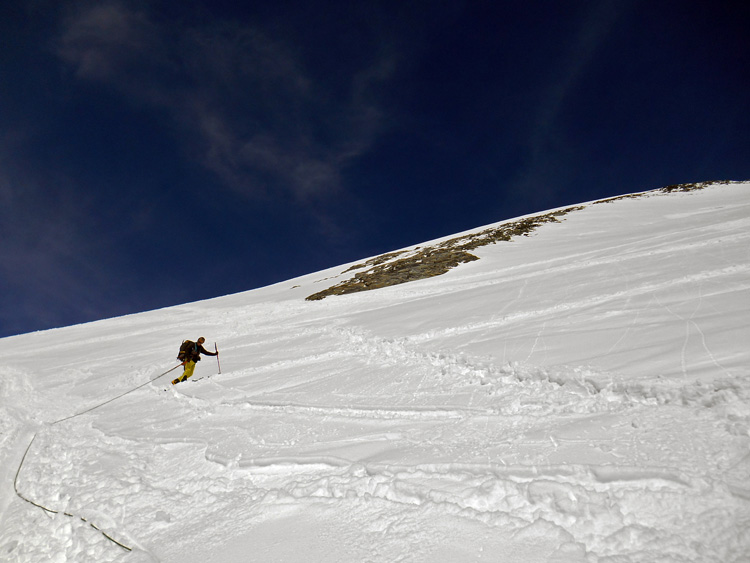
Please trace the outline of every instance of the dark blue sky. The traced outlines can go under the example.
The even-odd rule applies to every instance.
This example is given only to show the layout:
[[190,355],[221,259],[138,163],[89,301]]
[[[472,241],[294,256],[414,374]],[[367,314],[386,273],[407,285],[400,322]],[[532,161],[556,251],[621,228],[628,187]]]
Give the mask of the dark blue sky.
[[750,178],[750,37],[750,10],[746,2],[636,1],[476,1],[313,2],[5,0],[0,15],[0,337],[238,292],[526,213],[681,182]]

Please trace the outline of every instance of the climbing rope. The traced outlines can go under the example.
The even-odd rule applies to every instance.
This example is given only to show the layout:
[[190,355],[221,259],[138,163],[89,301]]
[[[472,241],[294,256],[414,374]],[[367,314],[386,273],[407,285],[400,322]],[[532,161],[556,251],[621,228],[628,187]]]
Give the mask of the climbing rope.
[[[16,494],[19,498],[32,505],[41,509],[50,514],[62,514],[69,517],[76,517],[73,514],[51,509],[40,504],[24,496],[18,489],[18,479],[27,456],[39,432],[35,432],[24,453],[16,473],[14,481],[14,489]],[[142,384],[106,401],[73,415],[60,419],[49,424],[50,427],[60,423],[77,417],[90,412],[125,396],[143,387],[176,369],[183,364],[179,364],[174,367]],[[132,551],[132,548],[116,540],[84,517],[79,516],[80,520],[88,524],[94,529],[100,532],[106,538],[127,551]]]

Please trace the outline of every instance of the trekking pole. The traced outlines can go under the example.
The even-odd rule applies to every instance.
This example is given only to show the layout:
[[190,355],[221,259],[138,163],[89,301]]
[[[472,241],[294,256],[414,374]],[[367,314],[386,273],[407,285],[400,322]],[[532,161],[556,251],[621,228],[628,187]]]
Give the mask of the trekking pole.
[[218,373],[221,374],[221,370],[219,358],[218,351],[216,344],[215,342],[215,350],[217,354],[217,355]]

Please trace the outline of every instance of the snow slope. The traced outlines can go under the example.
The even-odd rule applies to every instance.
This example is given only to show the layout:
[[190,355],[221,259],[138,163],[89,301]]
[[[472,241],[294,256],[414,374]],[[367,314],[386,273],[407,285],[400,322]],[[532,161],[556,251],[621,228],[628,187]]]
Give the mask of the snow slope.
[[[0,560],[68,562],[468,562],[750,562],[750,184],[733,183],[685,193],[656,193],[586,206],[527,236],[476,249],[480,259],[428,280],[311,302],[303,298],[344,279],[347,265],[246,293],[115,319],[3,339],[0,363]],[[221,375],[215,358],[204,357],[192,381],[171,387],[173,358],[182,339],[202,336],[220,347]]]

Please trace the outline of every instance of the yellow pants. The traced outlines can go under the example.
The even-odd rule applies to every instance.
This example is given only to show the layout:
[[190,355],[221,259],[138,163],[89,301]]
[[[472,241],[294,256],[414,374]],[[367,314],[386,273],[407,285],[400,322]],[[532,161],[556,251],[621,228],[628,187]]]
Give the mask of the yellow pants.
[[195,368],[196,362],[192,361],[188,361],[185,365],[185,368],[182,376],[177,379],[173,383],[186,381],[188,378],[192,376]]

